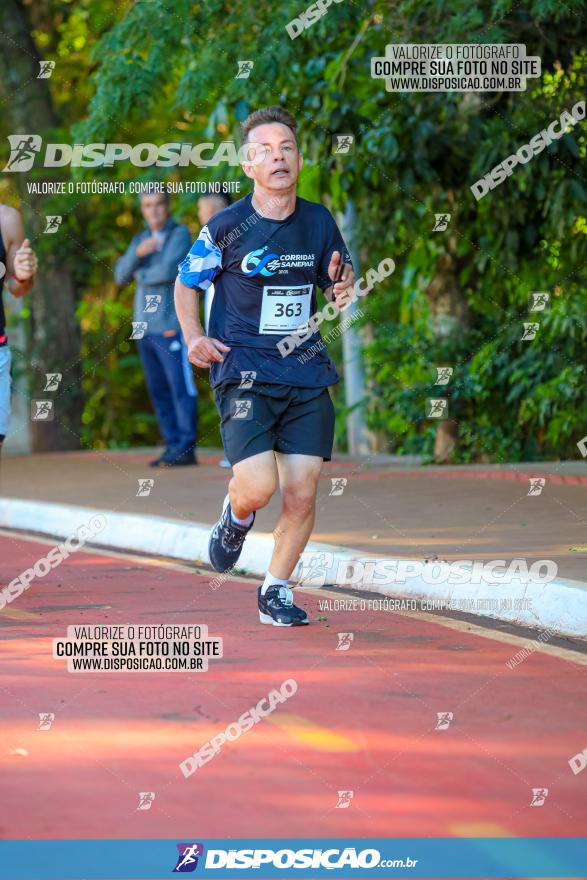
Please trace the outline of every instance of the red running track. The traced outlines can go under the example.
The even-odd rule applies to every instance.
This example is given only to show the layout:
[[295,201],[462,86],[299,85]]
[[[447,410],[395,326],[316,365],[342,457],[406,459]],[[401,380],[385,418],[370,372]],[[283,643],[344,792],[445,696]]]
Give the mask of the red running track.
[[[585,836],[585,773],[572,774],[567,760],[587,746],[584,655],[534,653],[513,670],[504,665],[526,641],[464,624],[389,612],[318,611],[318,593],[302,594],[313,625],[288,631],[258,624],[253,583],[228,581],[213,591],[210,577],[153,560],[78,551],[0,612],[2,642],[0,764],[4,802],[0,830],[3,838],[162,838],[261,837]],[[52,638],[65,636],[67,624],[129,624],[207,623],[211,635],[224,638],[224,657],[204,673],[67,673],[64,661],[52,659]],[[187,779],[177,765],[289,677],[297,680],[298,693]],[[49,551],[49,544],[0,535],[0,583],[5,584]],[[543,807],[531,807],[532,788],[549,788]],[[454,719],[447,730],[436,730],[437,712],[453,712]],[[355,634],[349,651],[336,650],[338,632]],[[151,809],[138,811],[139,792],[156,792]],[[56,714],[50,730],[38,730],[40,712]],[[337,808],[338,791],[354,791],[349,808]]]

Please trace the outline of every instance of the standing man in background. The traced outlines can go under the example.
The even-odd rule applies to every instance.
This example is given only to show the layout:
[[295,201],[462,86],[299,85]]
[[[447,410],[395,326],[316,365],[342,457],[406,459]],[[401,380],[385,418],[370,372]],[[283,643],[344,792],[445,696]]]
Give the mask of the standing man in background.
[[11,352],[7,341],[2,293],[5,275],[7,279],[7,288],[14,297],[22,297],[31,290],[38,265],[36,256],[30,245],[29,240],[24,237],[24,230],[20,213],[14,208],[0,204],[0,451],[7,432],[10,414],[11,394]]
[[197,426],[197,392],[185,345],[175,311],[173,290],[178,264],[191,244],[191,235],[186,225],[176,223],[171,216],[169,195],[154,186],[140,197],[141,210],[146,224],[146,228],[135,236],[126,252],[118,261],[115,268],[115,282],[122,286],[135,279],[136,283],[132,323],[147,325],[141,336],[136,337],[149,392],[166,446],[161,456],[149,464],[154,467],[168,467],[197,464],[195,453]]

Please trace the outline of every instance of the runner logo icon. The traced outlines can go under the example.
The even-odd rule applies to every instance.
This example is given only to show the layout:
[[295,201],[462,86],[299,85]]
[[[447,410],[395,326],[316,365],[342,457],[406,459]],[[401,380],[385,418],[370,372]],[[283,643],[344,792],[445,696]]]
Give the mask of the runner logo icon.
[[178,843],[176,845],[179,853],[177,863],[172,872],[194,872],[198,863],[198,858],[202,856],[204,849],[203,844],[199,843]]
[[11,152],[10,156],[3,170],[4,172],[17,171],[28,171],[32,168],[35,158],[41,147],[42,143],[41,136],[36,134],[31,135],[23,134],[7,135],[10,144]]

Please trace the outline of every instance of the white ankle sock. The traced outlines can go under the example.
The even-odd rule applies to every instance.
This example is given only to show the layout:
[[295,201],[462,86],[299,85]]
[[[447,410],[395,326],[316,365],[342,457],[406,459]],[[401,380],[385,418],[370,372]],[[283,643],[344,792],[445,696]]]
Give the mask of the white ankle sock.
[[238,519],[231,510],[231,519],[234,523],[239,525],[243,527],[249,527],[253,521],[254,515],[252,512],[249,516],[244,519]]
[[268,587],[276,585],[281,586],[287,586],[289,580],[280,578],[274,576],[268,571],[266,575],[263,583],[261,589],[261,594],[264,595]]

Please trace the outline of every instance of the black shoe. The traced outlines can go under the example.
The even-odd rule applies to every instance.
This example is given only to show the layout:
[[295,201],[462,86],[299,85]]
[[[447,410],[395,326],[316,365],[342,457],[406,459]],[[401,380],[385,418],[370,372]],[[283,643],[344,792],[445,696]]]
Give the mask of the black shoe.
[[171,453],[171,450],[168,446],[161,455],[156,459],[155,459],[148,463],[150,467],[159,467],[167,462]]
[[159,466],[170,467],[195,465],[199,464],[192,448],[181,452],[177,451],[170,451],[169,455],[164,455]]
[[276,626],[295,626],[309,624],[307,613],[293,603],[293,591],[288,587],[275,585],[267,588],[266,592],[262,594],[262,586],[258,590],[258,599],[259,619],[261,623]]
[[225,572],[237,562],[241,552],[244,541],[254,522],[255,514],[250,526],[240,526],[232,521],[229,495],[225,500],[221,517],[214,526],[210,536],[208,549],[210,561],[214,569],[219,572]]

